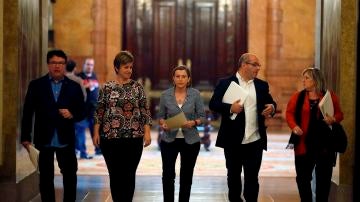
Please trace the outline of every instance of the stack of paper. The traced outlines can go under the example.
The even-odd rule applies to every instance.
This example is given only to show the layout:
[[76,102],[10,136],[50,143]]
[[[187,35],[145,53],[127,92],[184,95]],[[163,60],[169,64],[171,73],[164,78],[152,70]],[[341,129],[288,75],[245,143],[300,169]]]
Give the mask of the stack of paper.
[[[234,81],[232,81],[226,91],[221,102],[229,104],[233,104],[235,101],[240,100],[240,105],[243,105],[248,95],[248,92]],[[233,120],[236,118],[237,114],[234,113],[230,118]]]
[[35,168],[38,169],[38,162],[39,154],[39,150],[37,150],[34,146],[30,145],[29,146],[29,157]]
[[325,117],[326,115],[330,116],[334,116],[334,111],[333,104],[330,91],[328,89],[324,96],[319,103],[319,107],[321,111],[323,116]]
[[165,120],[165,122],[168,128],[172,129],[175,128],[181,128],[181,126],[185,124],[187,120],[185,115],[184,112],[180,112],[180,113],[176,115]]
[[[328,89],[324,96],[319,103],[319,107],[321,112],[324,118],[326,115],[330,116],[334,116],[334,111],[333,104],[330,91]],[[332,130],[332,126],[330,125],[329,126]]]

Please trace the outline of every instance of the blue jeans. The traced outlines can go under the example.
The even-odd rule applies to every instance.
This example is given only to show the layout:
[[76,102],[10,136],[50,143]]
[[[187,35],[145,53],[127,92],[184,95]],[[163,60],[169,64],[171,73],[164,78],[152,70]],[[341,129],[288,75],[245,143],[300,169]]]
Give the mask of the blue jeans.
[[80,153],[80,158],[84,158],[87,157],[86,140],[86,129],[87,129],[89,124],[88,123],[86,119],[83,120],[75,123],[75,128],[76,140],[75,149],[79,151]]
[[[85,119],[75,124],[76,136],[76,148],[79,152],[80,150],[80,157],[87,157],[86,146],[86,129],[89,128],[91,138],[93,138],[94,124],[94,119],[92,118],[85,118]],[[93,146],[95,147],[95,154],[97,155],[102,154],[101,151],[100,147]]]

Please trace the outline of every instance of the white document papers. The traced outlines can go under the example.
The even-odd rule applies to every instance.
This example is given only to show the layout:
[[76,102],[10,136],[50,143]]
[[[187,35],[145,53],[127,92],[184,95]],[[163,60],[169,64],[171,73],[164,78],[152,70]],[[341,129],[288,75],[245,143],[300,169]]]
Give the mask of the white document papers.
[[181,128],[182,124],[183,126],[187,120],[185,115],[184,112],[180,112],[180,113],[176,115],[165,120],[166,125],[171,129],[176,128]]
[[[223,97],[222,102],[225,103],[232,104],[236,101],[240,99],[240,105],[243,105],[248,95],[248,92],[234,81],[232,81],[226,91]],[[231,117],[232,121],[233,120],[236,118],[237,114],[234,113]]]
[[[330,116],[334,116],[334,111],[333,104],[330,91],[328,89],[324,96],[319,103],[319,107],[321,112],[324,118],[326,115]],[[329,126],[332,130],[332,126],[330,125]]]
[[334,111],[333,104],[330,91],[328,89],[324,96],[319,103],[319,107],[321,111],[323,116],[324,116],[325,118],[326,114],[330,116],[334,116]]
[[30,145],[29,146],[29,157],[32,163],[37,170],[38,168],[38,162],[39,154],[39,150],[37,150],[34,146]]

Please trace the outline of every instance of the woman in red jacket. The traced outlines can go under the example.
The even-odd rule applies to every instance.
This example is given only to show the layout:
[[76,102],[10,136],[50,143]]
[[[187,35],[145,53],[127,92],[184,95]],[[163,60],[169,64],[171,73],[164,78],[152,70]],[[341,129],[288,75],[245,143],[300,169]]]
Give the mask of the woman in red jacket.
[[330,128],[329,126],[335,122],[339,122],[343,120],[343,114],[340,108],[338,97],[332,91],[331,93],[334,109],[334,116],[327,115],[323,116],[319,108],[318,104],[324,95],[326,89],[324,77],[319,69],[315,68],[307,68],[302,73],[303,90],[292,95],[288,103],[286,113],[286,119],[289,126],[295,136],[290,139],[290,143],[294,144],[295,158],[295,166],[297,175],[296,180],[300,196],[302,202],[312,202],[312,192],[311,188],[312,172],[315,167],[316,185],[316,201],[328,201],[328,197],[330,189],[332,172],[335,160],[335,152],[330,150],[327,142],[329,138]]

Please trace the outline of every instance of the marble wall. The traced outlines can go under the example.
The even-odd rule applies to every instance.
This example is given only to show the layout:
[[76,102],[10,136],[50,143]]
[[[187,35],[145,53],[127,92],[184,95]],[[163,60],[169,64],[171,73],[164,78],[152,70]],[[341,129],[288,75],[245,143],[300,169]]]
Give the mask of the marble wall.
[[[0,44],[3,44],[3,1],[0,1]],[[3,46],[0,46],[0,81],[4,80],[3,79]],[[3,123],[4,122],[0,121],[0,148],[4,148],[3,147],[3,140],[2,142],[3,136]],[[4,96],[3,93],[3,84],[4,83],[0,82],[0,100],[2,100]],[[2,149],[0,149],[0,167],[3,163],[3,153]],[[3,110],[3,103],[4,102],[0,101],[0,112],[4,111]],[[0,115],[0,120],[3,120],[3,116],[1,112]]]
[[[356,89],[357,78],[356,76],[358,69],[356,50],[359,38],[357,38],[359,9],[358,11],[358,1],[354,0],[349,0],[347,1],[341,1],[340,11],[341,15],[340,22],[340,35],[339,39],[340,43],[339,50],[339,79],[337,83],[338,87],[338,94],[340,98],[340,103],[345,117],[342,123],[347,133],[349,142],[347,151],[343,154],[340,155],[340,175],[339,186],[337,190],[337,198],[339,201],[344,199],[345,200],[352,201],[352,192],[357,190],[352,190],[354,171],[355,157],[355,139],[357,134],[355,133],[356,123],[355,109],[357,108],[356,101],[356,94],[359,92]],[[328,3],[334,3],[330,0],[327,0]]]
[[16,132],[18,120],[18,106],[16,97],[18,97],[17,91],[18,87],[17,65],[18,65],[17,57],[18,49],[17,45],[18,39],[17,41],[18,14],[19,14],[17,1],[2,1],[2,27],[4,28],[1,33],[2,43],[2,58],[0,67],[2,75],[7,75],[0,77],[1,87],[1,96],[0,102],[2,106],[1,115],[1,136],[0,134],[1,140],[0,151],[2,154],[2,164],[0,164],[0,191],[1,199],[10,199],[11,195],[16,195],[15,185],[15,181],[16,157]]
[[112,78],[115,76],[112,63],[115,56],[121,49],[121,20],[122,16],[121,12],[122,6],[122,0],[88,0],[82,1],[62,0],[53,4],[53,18],[55,34],[55,46],[64,49],[69,56],[77,62],[77,71],[81,71],[84,60],[87,57],[95,57],[95,70],[101,83]]
[[[271,90],[279,105],[279,113],[276,120],[270,121],[270,130],[288,130],[284,120],[284,112],[288,99],[292,93],[300,88],[301,84],[299,78],[302,69],[313,64],[315,55],[315,4],[316,0],[300,0],[293,4],[288,1],[269,0],[267,1],[259,0],[248,1],[249,15],[249,39],[248,43],[249,51],[257,54],[262,62],[262,67],[258,77],[268,80],[270,83]],[[78,64],[78,71],[80,70],[85,57],[95,57],[95,69],[101,82],[114,78],[114,74],[112,66],[112,61],[115,54],[121,49],[121,24],[122,22],[121,1],[111,0],[102,1],[96,0],[88,0],[80,2],[74,2],[70,0],[62,0],[53,4],[54,8],[54,19],[55,41],[56,46],[65,50]]]
[[[0,164],[0,193],[2,201],[28,201],[38,193],[38,181],[33,167],[26,165],[27,162],[31,164],[26,151],[19,143],[21,112],[24,97],[27,87],[29,81],[37,77],[45,72],[43,58],[47,51],[47,24],[42,23],[47,22],[42,19],[47,17],[47,12],[44,13],[42,8],[47,6],[47,0],[37,1],[16,0],[12,1],[1,1],[1,20],[2,26],[0,34],[2,40],[0,61],[1,61],[0,69],[1,73],[0,80],[1,102],[0,118],[1,144],[2,164]],[[46,32],[44,33],[44,27],[46,28]]]
[[286,106],[290,96],[296,91],[302,88],[300,76],[303,69],[314,64],[315,56],[315,30],[316,8],[316,0],[300,0],[295,2],[291,1],[267,0],[269,1],[253,0],[249,2],[249,51],[258,55],[262,63],[261,71],[259,77],[268,81],[270,85],[270,90],[278,105],[278,112],[274,119],[268,120],[269,130],[280,132],[278,131],[288,132],[289,130],[285,121],[285,114]]

